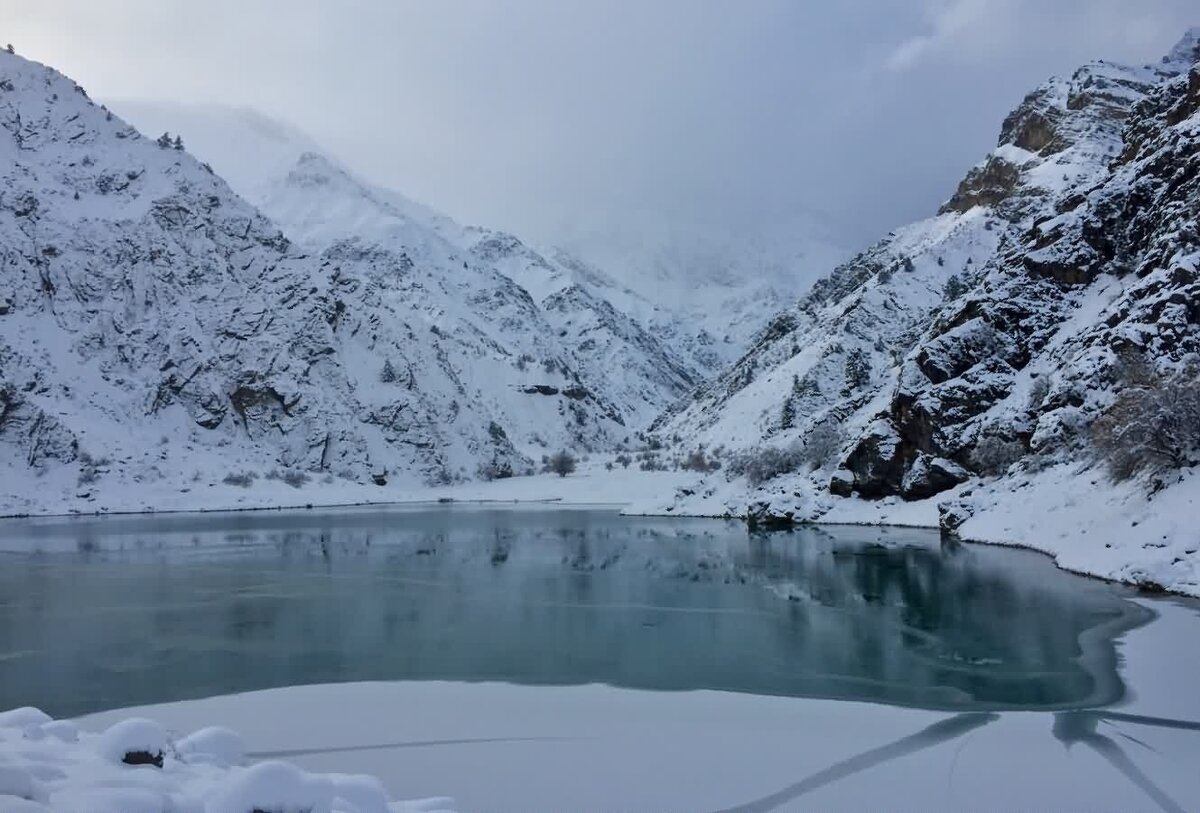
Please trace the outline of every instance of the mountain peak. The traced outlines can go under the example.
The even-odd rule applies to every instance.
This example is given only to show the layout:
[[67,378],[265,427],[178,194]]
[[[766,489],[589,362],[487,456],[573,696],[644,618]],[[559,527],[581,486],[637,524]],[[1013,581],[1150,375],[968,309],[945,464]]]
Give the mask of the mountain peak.
[[1163,59],[1164,65],[1178,66],[1185,71],[1200,60],[1200,26],[1194,26],[1186,31],[1182,37]]

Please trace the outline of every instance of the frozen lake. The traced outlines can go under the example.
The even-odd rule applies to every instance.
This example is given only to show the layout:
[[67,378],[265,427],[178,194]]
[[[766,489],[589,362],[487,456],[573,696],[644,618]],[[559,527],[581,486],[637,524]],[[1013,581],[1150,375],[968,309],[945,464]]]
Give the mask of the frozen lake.
[[59,716],[293,685],[370,681],[448,681],[570,686],[599,683],[621,688],[677,691],[706,689],[772,696],[856,700],[947,711],[1068,710],[1111,705],[1126,693],[1113,642],[1154,615],[1121,588],[1063,573],[1042,555],[1011,549],[941,545],[934,532],[870,528],[810,528],[786,534],[750,535],[739,522],[624,518],[611,511],[427,506],[411,508],[26,520],[0,523],[0,708],[31,704]]

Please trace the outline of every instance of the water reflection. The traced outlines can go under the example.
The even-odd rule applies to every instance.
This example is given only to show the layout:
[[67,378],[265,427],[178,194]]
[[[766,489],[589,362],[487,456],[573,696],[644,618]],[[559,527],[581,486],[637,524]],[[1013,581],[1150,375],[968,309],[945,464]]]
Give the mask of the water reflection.
[[1148,615],[1112,587],[1065,574],[1037,554],[996,548],[942,547],[930,532],[870,529],[805,529],[796,533],[748,536],[740,524],[711,521],[630,519],[599,511],[465,509],[453,508],[28,521],[0,526],[0,600],[0,708],[33,703],[60,717],[122,706],[284,685],[355,680],[438,679],[553,684],[603,682],[626,687],[671,690],[707,688],[771,694],[857,699],[960,711],[1014,708],[1082,708],[1115,702],[1124,690],[1115,669],[1113,638]]

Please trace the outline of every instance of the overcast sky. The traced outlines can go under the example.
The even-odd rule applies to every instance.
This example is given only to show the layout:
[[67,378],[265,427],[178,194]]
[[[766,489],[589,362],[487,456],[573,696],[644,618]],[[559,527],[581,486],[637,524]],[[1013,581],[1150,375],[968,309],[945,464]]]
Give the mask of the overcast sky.
[[1156,60],[1200,15],[1196,0],[428,0],[0,0],[1,38],[12,41],[19,52],[64,70],[99,98],[143,97],[249,105],[297,124],[359,171],[467,222],[498,226],[548,241],[565,230],[647,224],[789,222],[800,218],[825,218],[842,240],[862,245],[894,226],[927,215],[994,142],[1002,117],[1038,82],[1093,58],[1142,62]]

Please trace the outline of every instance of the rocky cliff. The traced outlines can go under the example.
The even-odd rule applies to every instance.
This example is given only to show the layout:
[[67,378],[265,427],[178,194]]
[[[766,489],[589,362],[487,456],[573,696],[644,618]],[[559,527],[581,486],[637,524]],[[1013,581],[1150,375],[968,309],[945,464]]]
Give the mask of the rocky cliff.
[[[1054,550],[1036,538],[1016,539],[1027,526],[1016,518],[1002,531],[984,529],[986,514],[1011,493],[1057,477],[1058,501],[1069,503],[1063,471],[1101,491],[1112,477],[1100,467],[1093,428],[1124,390],[1131,358],[1147,366],[1153,379],[1193,392],[1200,349],[1200,243],[1196,234],[1200,203],[1200,77],[1198,37],[1193,31],[1158,65],[1131,68],[1098,61],[1031,93],[1003,123],[999,145],[961,184],[936,217],[896,231],[821,281],[802,301],[778,314],[743,358],[696,398],[665,414],[654,428],[666,437],[742,451],[733,471],[713,476],[663,508],[690,513],[747,513],[801,520],[936,521],[939,503],[945,527]],[[1138,543],[1161,548],[1153,579],[1185,588],[1197,582],[1196,539],[1161,511],[1156,529],[1133,531]],[[1192,504],[1198,440],[1169,471],[1150,479],[1139,505]],[[755,486],[736,474],[767,446],[789,450],[774,471],[754,470]],[[1112,566],[1124,577],[1139,580],[1132,558]]]

